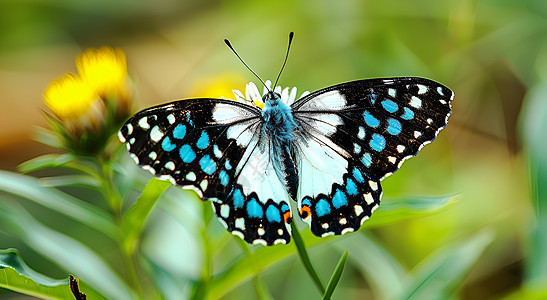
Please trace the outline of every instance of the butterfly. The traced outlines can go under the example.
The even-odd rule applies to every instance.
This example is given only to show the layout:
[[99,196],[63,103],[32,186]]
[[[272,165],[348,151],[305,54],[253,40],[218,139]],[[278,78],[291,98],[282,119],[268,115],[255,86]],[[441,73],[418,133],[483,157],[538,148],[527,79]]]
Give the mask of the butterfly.
[[[218,219],[228,231],[252,244],[272,245],[290,243],[291,201],[296,201],[298,215],[310,226],[312,234],[319,236],[340,235],[357,230],[379,205],[382,192],[380,181],[398,170],[406,159],[414,156],[427,144],[433,141],[446,125],[451,112],[451,101],[455,94],[444,85],[428,79],[416,77],[395,77],[360,80],[335,85],[304,95],[293,103],[286,103],[288,91],[270,87],[266,83],[261,105],[251,105],[253,98],[247,102],[208,98],[180,100],[142,110],[129,119],[119,132],[119,139],[126,144],[130,156],[144,169],[185,189],[194,190],[203,200],[210,200]],[[248,88],[259,92],[253,83]],[[236,98],[243,97],[240,91]]]

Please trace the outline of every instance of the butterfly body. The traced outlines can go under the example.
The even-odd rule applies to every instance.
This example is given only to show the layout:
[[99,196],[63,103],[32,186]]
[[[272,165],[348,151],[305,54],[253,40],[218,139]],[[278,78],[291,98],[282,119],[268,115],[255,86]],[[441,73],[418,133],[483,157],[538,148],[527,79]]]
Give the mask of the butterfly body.
[[128,151],[138,164],[161,178],[167,179],[179,186],[195,190],[203,199],[211,200],[219,221],[231,232],[251,243],[269,245],[289,242],[292,215],[289,203],[294,200],[297,204],[298,215],[309,224],[313,233],[318,236],[338,235],[357,230],[379,205],[382,192],[380,181],[397,170],[407,158],[414,156],[444,128],[451,113],[452,91],[443,85],[427,79],[414,77],[397,77],[354,81],[329,87],[307,95],[289,105],[281,92],[267,90],[262,98],[264,105],[262,109],[244,103],[221,99],[196,99],[182,100],[143,110],[127,121],[120,131],[120,141],[127,143]]

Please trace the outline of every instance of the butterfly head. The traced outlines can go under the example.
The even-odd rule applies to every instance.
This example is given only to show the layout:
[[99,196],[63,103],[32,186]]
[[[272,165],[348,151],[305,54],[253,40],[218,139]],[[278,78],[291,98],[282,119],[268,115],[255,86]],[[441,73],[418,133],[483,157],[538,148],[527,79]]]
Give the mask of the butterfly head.
[[281,95],[280,94],[273,91],[268,91],[262,98],[263,102],[271,106],[275,106],[279,103],[281,99]]

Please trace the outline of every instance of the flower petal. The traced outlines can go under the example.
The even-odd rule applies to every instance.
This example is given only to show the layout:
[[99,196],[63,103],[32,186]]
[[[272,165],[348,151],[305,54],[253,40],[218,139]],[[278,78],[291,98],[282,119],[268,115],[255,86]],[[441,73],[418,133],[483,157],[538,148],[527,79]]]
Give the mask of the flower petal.
[[250,82],[246,87],[246,96],[248,100],[253,100],[257,98],[261,98],[261,95],[257,87],[254,82]]
[[288,103],[294,103],[296,99],[297,89],[296,87],[293,87],[291,90],[288,101],[290,102]]
[[232,91],[234,94],[236,98],[236,101],[239,101],[244,102],[246,100],[244,94],[243,96],[242,92],[236,89],[232,89]]

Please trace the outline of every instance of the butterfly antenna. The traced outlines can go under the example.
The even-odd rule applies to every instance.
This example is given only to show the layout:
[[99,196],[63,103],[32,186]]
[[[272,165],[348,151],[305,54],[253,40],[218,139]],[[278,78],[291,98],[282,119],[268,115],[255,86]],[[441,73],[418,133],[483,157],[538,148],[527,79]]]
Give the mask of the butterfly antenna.
[[238,54],[232,46],[228,39],[224,39],[225,44],[228,46],[239,59],[250,72],[257,77],[262,84],[270,91],[271,91],[261,78],[248,66]]
[[278,81],[283,70],[287,61],[291,44],[294,36],[294,32],[290,32],[289,35],[289,39],[288,46],[285,59],[284,58],[284,62],[278,75],[274,85],[273,86],[274,90],[277,85]]

